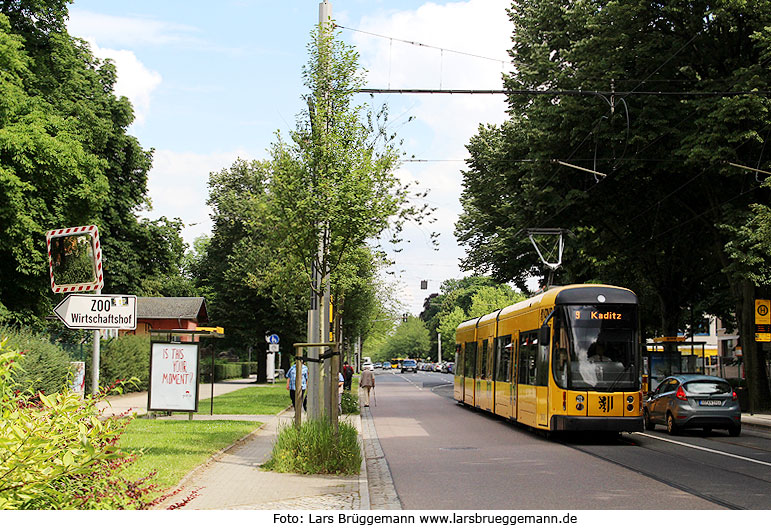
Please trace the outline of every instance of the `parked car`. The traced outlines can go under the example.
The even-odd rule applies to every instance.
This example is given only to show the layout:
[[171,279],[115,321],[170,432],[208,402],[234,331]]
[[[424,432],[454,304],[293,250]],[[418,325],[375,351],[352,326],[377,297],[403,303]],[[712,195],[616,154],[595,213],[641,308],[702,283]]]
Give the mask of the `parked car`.
[[381,362],[376,362],[373,364],[373,368],[377,369],[382,367],[382,366]]
[[375,371],[374,370],[374,365],[371,363],[363,363],[362,366],[362,371],[367,370]]
[[668,432],[673,435],[686,428],[703,428],[705,433],[710,433],[713,428],[727,429],[730,436],[739,436],[741,431],[741,411],[737,394],[726,380],[719,377],[695,374],[681,374],[671,376],[663,380],[653,393],[644,401],[643,414],[646,429],[653,430],[657,424],[664,424]]
[[412,371],[410,372],[416,373],[417,371],[417,363],[415,360],[407,359],[406,359],[402,361],[401,373],[402,372],[403,373],[407,371]]
[[454,362],[447,362],[446,365],[447,371],[445,372],[452,374],[454,374]]

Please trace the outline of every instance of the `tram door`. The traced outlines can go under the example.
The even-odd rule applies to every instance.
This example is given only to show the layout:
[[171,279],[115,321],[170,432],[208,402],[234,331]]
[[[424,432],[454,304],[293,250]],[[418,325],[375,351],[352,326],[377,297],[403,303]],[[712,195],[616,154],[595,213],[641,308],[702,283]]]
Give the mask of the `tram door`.
[[518,347],[519,339],[519,335],[516,331],[511,337],[511,341],[508,346],[511,348],[511,365],[510,369],[511,391],[511,419],[517,419],[518,372],[519,354]]
[[463,371],[463,385],[464,389],[463,402],[473,406],[475,403],[475,393],[474,395],[476,372],[477,342],[465,342],[465,349]]
[[491,357],[489,343],[490,339],[484,339],[479,342],[477,363],[476,370],[477,375],[475,379],[476,392],[475,405],[480,408],[488,411],[492,411],[492,382],[490,374],[490,361]]
[[508,418],[512,416],[512,393],[511,364],[513,360],[512,354],[511,335],[495,338],[493,374],[494,378],[494,413]]
[[454,374],[454,399],[459,402],[463,401],[464,386],[463,381],[464,350],[462,344],[456,343],[455,365]]

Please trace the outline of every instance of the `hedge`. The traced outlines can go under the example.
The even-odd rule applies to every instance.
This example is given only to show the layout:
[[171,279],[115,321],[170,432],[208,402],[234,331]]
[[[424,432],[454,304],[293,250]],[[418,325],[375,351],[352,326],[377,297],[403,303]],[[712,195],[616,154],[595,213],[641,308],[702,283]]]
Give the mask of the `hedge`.
[[14,381],[25,389],[30,389],[34,395],[39,392],[46,394],[56,393],[65,388],[70,378],[70,366],[68,353],[58,345],[52,344],[47,336],[23,330],[0,327],[0,341],[3,337],[7,338],[7,349],[12,350],[18,350],[24,354],[19,361],[20,369],[14,373]]
[[138,379],[137,386],[125,387],[126,391],[144,391],[148,389],[150,350],[150,336],[134,335],[125,335],[111,340],[102,340],[100,346],[100,385],[109,386],[117,380],[126,380],[134,378]]

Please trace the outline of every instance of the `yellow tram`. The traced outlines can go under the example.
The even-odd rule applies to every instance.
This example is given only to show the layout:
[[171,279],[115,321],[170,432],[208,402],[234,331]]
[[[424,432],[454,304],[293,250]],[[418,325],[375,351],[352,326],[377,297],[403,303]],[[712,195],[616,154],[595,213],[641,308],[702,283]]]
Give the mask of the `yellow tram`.
[[456,356],[453,397],[460,403],[487,411],[538,429],[553,431],[571,430],[624,431],[643,431],[638,305],[636,294],[627,289],[604,285],[588,284],[553,287],[527,300],[460,324],[456,331]]

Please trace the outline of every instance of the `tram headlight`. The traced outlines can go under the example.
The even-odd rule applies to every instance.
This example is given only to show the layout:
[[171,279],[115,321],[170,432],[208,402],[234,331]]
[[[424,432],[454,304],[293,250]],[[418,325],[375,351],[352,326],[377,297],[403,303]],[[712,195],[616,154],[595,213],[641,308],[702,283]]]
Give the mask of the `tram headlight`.
[[584,396],[582,395],[578,395],[576,396],[576,400],[578,403],[582,403],[584,400]]
[[628,395],[626,399],[629,404],[630,402],[630,404],[634,402],[634,397],[632,395]]
[[584,405],[580,402],[579,401],[576,405],[576,409],[579,411],[583,410],[584,409]]
[[627,410],[631,412],[634,408],[633,404],[628,404],[627,406]]

